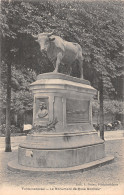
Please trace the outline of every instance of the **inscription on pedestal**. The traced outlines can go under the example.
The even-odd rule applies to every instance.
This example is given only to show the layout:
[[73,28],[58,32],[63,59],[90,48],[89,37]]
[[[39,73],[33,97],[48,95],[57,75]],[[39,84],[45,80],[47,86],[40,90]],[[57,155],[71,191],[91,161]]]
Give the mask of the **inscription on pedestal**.
[[66,102],[66,120],[67,124],[80,123],[88,122],[89,120],[89,101],[83,100],[79,100],[67,99]]

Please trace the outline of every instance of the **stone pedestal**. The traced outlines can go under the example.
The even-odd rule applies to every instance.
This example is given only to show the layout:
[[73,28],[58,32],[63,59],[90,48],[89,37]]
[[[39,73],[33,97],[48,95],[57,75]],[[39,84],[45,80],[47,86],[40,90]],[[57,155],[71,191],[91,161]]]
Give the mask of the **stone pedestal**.
[[18,154],[18,161],[15,163],[11,162],[7,165],[11,169],[34,171],[71,171],[75,170],[84,169],[113,160],[113,157],[106,157],[105,154],[104,141],[99,138],[96,131],[94,129],[92,123],[92,97],[96,94],[96,90],[90,85],[89,81],[65,75],[58,73],[57,74],[51,73],[46,73],[38,76],[36,81],[32,83],[30,87],[32,91],[34,96],[33,115],[33,126],[40,126],[44,129],[50,124],[52,124],[55,120],[58,121],[54,128],[40,132],[34,132],[33,134],[29,134],[26,139],[25,142],[19,145]]

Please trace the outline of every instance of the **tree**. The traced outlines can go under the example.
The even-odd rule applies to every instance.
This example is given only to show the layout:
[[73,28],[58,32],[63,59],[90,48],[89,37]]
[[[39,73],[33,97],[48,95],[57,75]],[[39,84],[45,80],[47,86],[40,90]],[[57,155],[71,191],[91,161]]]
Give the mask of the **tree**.
[[[36,72],[44,72],[44,59],[46,62],[46,58],[42,58],[44,54],[40,54],[40,50],[36,49],[38,48],[38,44],[34,41],[31,35],[33,33],[43,31],[47,23],[46,18],[48,11],[47,9],[52,9],[52,7],[47,1],[44,6],[44,1],[40,4],[36,3],[21,2],[10,1],[10,2],[6,1],[2,1],[1,23],[2,31],[2,65],[6,65],[8,71],[7,72],[7,82],[6,109],[6,137],[5,141],[6,145],[5,151],[7,152],[11,151],[10,132],[10,118],[11,96],[11,84],[12,86],[11,77],[11,67],[15,66],[16,64],[16,68],[19,68],[23,66],[23,68],[29,68],[30,70],[35,69]],[[41,10],[45,11],[44,12],[43,16],[39,16],[39,12],[41,15]],[[50,66],[48,65],[49,70],[50,70]],[[42,66],[42,71],[41,69]]]
[[[7,65],[7,87],[6,106],[6,131],[5,146],[5,150],[6,152],[10,152],[11,150],[10,131],[10,116],[11,98],[11,68],[15,61],[17,56],[17,49],[18,51],[17,42],[17,24],[14,23],[14,21],[16,17],[14,17],[16,14],[17,18],[19,15],[19,14],[23,14],[20,16],[24,19],[23,15],[25,13],[19,12],[19,3],[17,4],[13,2],[9,3],[10,2],[2,2],[2,12],[1,16],[2,20],[2,61],[3,59],[4,63],[2,63]],[[20,17],[18,18],[19,20],[20,18]],[[20,23],[20,20],[19,21]]]

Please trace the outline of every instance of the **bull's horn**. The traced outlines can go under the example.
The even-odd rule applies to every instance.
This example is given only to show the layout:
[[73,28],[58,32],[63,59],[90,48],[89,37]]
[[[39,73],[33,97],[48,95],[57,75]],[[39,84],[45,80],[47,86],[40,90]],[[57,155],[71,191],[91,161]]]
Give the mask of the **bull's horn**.
[[48,37],[51,37],[49,36],[53,35],[54,32],[50,32],[52,33],[48,33]]
[[56,39],[54,38],[49,38],[50,41],[54,41]]
[[32,33],[32,35],[35,39],[39,37],[37,35],[33,35]]

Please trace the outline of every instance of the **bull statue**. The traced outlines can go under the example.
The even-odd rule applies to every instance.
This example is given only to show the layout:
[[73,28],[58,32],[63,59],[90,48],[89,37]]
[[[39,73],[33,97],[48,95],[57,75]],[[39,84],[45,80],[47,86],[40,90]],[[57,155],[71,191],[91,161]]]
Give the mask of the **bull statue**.
[[47,55],[50,60],[53,64],[55,68],[54,72],[57,73],[60,65],[61,63],[71,65],[76,60],[78,60],[79,64],[80,71],[81,77],[82,79],[83,77],[83,62],[82,49],[80,45],[78,43],[70,42],[64,40],[60,37],[58,36],[54,36],[52,31],[52,33],[41,33],[37,35],[32,35],[39,44],[40,46],[40,50],[43,51],[43,50],[47,52]]

